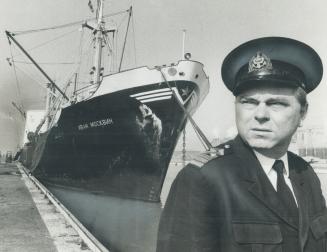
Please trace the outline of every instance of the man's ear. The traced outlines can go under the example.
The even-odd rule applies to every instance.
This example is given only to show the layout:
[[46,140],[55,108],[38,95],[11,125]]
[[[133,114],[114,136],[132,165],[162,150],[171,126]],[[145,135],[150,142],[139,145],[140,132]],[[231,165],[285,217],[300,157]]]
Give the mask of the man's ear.
[[307,103],[303,106],[301,106],[301,112],[300,110],[301,116],[301,120],[302,122],[305,118],[307,114],[308,110],[308,103]]

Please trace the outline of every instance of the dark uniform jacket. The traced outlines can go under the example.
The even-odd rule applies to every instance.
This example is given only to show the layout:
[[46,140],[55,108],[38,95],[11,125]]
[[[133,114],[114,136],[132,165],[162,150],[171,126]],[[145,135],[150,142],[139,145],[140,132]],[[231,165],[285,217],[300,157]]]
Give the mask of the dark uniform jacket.
[[272,185],[252,151],[239,137],[230,142],[230,148],[226,150],[224,155],[211,160],[201,167],[191,164],[187,165],[177,176],[172,186],[161,218],[158,235],[157,252],[193,252],[197,251],[248,252],[260,251],[269,252],[297,252],[301,251],[326,252],[327,212],[318,177],[308,163],[293,153],[289,152],[288,157],[290,172],[290,177],[298,205],[300,219],[296,220],[290,218],[280,201]]

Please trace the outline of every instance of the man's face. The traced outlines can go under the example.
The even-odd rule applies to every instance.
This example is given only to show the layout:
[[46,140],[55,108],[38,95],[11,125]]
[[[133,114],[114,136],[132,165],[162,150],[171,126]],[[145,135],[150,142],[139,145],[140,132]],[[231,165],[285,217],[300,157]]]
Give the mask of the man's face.
[[253,148],[259,151],[272,152],[282,152],[286,151],[293,135],[299,125],[301,120],[305,116],[305,112],[301,111],[301,106],[294,94],[294,89],[286,87],[275,87],[263,86],[246,90],[236,97],[235,107],[236,111],[236,122],[239,134],[246,143]]

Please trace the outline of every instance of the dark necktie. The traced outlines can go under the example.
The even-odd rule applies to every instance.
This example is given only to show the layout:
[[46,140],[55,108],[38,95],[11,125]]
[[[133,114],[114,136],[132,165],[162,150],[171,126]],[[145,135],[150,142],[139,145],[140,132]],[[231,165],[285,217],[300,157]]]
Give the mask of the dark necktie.
[[289,217],[290,217],[294,220],[293,221],[297,223],[298,219],[298,209],[293,195],[291,190],[287,184],[286,184],[284,176],[284,168],[285,170],[284,164],[282,160],[276,160],[272,167],[277,173],[277,194],[279,198],[287,209]]

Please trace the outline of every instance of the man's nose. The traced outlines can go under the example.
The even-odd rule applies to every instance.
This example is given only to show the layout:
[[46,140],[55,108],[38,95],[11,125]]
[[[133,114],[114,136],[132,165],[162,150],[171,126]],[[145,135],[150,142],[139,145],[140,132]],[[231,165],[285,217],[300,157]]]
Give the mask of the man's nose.
[[259,104],[256,109],[254,114],[255,120],[256,120],[260,123],[265,123],[263,122],[269,121],[270,118],[268,109],[266,105],[264,104]]

